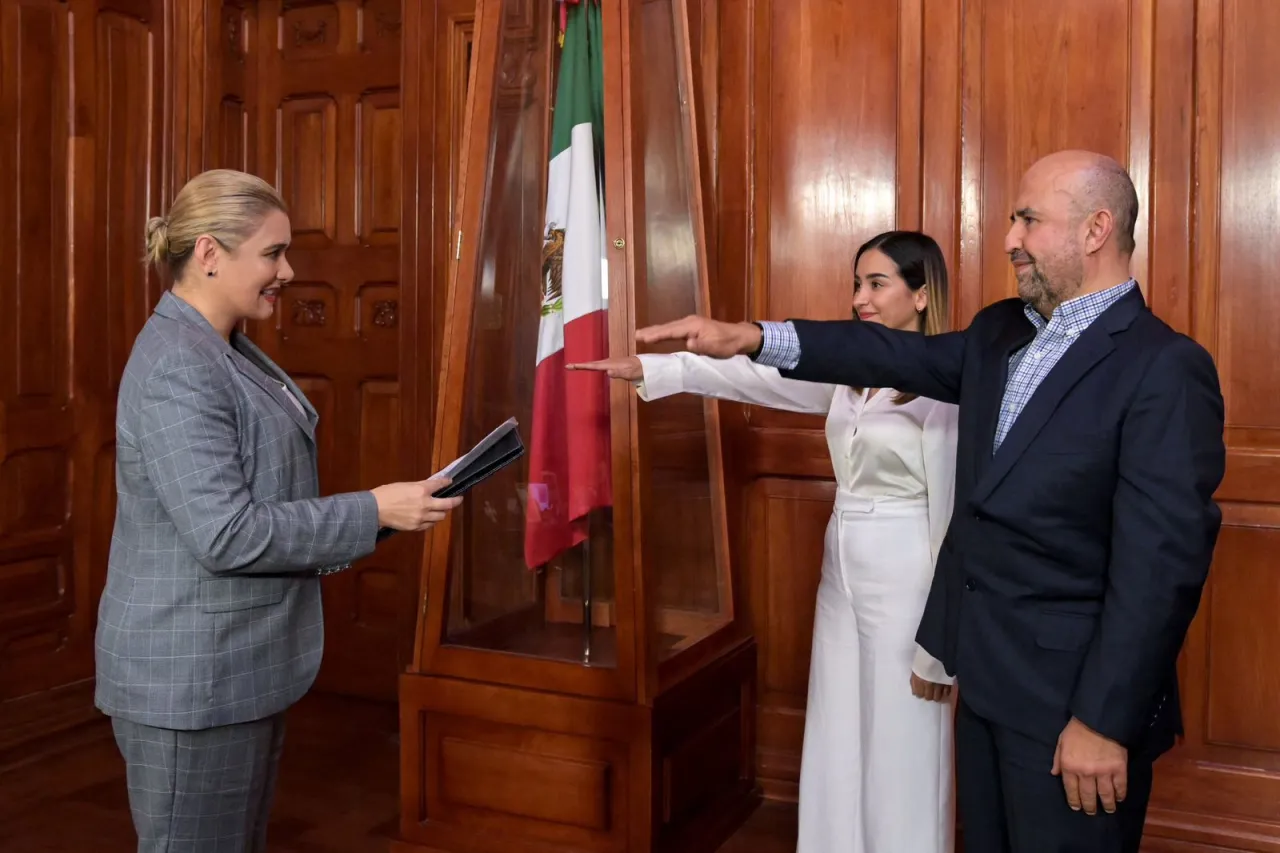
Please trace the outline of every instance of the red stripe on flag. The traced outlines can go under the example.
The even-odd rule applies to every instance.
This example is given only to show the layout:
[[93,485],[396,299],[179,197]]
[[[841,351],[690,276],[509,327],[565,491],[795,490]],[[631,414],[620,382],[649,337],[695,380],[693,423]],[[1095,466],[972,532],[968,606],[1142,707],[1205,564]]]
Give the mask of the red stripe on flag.
[[608,378],[593,371],[565,371],[565,364],[600,359],[608,356],[608,316],[602,309],[567,323],[564,332],[565,348],[545,358],[536,368],[532,428],[529,455],[529,488],[526,506],[525,560],[531,569],[545,564],[561,552],[586,540],[587,534],[586,516],[593,509],[611,506],[612,498]]

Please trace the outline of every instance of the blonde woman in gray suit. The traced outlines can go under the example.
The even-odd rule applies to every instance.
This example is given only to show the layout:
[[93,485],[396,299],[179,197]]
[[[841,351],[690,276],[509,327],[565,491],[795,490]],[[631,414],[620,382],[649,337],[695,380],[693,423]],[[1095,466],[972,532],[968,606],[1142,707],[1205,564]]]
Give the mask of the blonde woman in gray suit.
[[316,461],[316,412],[297,385],[237,329],[242,320],[267,320],[293,271],[285,257],[292,234],[284,201],[269,184],[246,173],[216,169],[193,178],[178,194],[167,217],[148,222],[148,258],[171,274],[172,283],[136,340],[118,392],[116,453],[117,512],[96,636],[96,706],[112,718],[116,740],[127,766],[127,784],[140,853],[265,851],[266,826],[283,739],[283,712],[311,687],[321,660],[323,633],[319,577],[373,552],[381,530],[420,531],[440,521],[460,500],[433,497],[444,482],[394,483],[363,492],[320,497]]

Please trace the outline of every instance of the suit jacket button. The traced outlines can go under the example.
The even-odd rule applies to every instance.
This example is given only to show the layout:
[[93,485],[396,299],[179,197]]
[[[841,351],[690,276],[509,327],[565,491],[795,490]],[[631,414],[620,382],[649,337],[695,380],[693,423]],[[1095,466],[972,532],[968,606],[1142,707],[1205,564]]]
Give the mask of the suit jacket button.
[[965,581],[965,589],[968,591],[974,591],[976,588],[976,583],[971,579]]

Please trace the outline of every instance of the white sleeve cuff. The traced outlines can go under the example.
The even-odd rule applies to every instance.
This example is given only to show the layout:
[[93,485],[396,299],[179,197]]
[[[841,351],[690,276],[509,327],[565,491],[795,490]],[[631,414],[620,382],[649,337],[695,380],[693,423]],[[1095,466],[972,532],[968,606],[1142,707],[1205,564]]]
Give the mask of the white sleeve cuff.
[[673,355],[655,354],[643,354],[637,356],[641,363],[643,374],[642,379],[635,383],[638,396],[646,402],[659,399],[683,392],[684,388],[683,366],[679,357]]
[[950,685],[954,684],[954,678],[947,674],[942,663],[933,657],[921,647],[917,645],[912,671],[916,676],[928,682],[945,685]]

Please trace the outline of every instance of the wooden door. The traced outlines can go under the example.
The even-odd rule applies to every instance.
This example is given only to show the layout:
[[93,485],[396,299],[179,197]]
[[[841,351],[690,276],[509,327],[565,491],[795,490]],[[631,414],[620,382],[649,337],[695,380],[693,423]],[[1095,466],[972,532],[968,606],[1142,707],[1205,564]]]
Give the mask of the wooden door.
[[0,764],[8,747],[95,716],[92,707],[93,643],[98,598],[104,585],[114,512],[114,414],[116,390],[134,338],[159,294],[157,282],[141,265],[145,220],[159,211],[161,177],[160,94],[165,72],[161,48],[164,13],[160,0],[5,0],[0,5],[0,315]]
[[[336,0],[319,4],[263,0],[256,7],[256,171],[280,189],[290,209],[294,241],[288,255],[296,277],[284,293],[273,319],[250,333],[297,381],[320,413],[318,436],[321,487],[326,494],[367,488],[412,477],[400,457],[400,228],[402,207],[400,77],[400,0]],[[413,601],[414,537],[393,537],[352,569],[325,579],[326,647],[318,688],[379,698],[393,698],[400,665],[397,646],[402,604]]]
[[[321,490],[326,494],[428,476],[433,408],[461,122],[467,84],[475,0],[211,0],[186,0],[176,8],[175,27],[190,34],[205,26],[204,40],[179,41],[181,66],[190,78],[204,73],[203,110],[175,101],[173,135],[175,184],[203,168],[228,167],[257,173],[281,189],[290,207],[295,240],[289,256],[297,275],[271,322],[249,330],[251,335],[298,379],[320,411]],[[352,570],[324,580],[327,636],[319,689],[386,699],[395,696],[395,677],[411,657],[419,602],[417,564],[423,537],[401,533]]]
[[[182,67],[189,76],[204,70],[203,111],[174,103],[174,183],[203,168],[228,167],[257,173],[280,188],[290,206],[295,239],[289,255],[297,276],[271,322],[249,330],[251,335],[298,379],[320,411],[321,489],[325,494],[427,477],[453,201],[475,0],[319,0],[217,0],[193,10],[179,4],[174,26],[190,34],[205,22],[205,40],[182,44]],[[395,677],[410,658],[419,603],[417,563],[422,536],[400,534],[352,570],[324,580],[327,636],[319,689],[387,699],[395,696]]]

